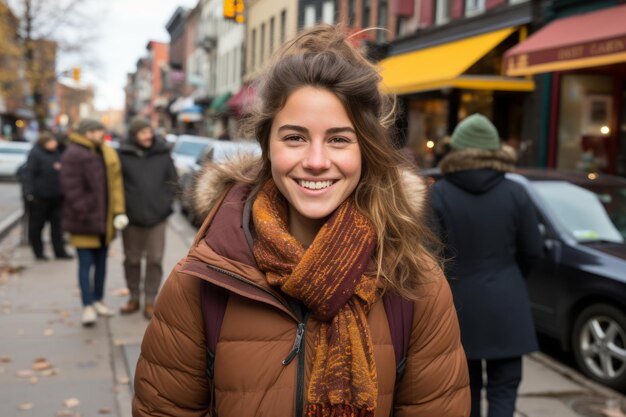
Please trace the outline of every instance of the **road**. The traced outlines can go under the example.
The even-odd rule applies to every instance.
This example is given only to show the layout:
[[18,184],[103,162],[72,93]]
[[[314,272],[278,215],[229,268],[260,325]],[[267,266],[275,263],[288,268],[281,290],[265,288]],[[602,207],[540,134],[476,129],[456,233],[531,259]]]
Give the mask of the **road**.
[[15,181],[2,180],[0,183],[0,224],[4,218],[16,210],[22,207],[21,194],[21,185]]

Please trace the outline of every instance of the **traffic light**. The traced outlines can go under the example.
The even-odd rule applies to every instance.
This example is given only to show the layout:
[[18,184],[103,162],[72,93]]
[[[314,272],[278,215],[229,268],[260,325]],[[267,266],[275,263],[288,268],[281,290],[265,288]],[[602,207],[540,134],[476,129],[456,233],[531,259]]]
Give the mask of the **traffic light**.
[[80,68],[78,67],[74,67],[72,73],[72,77],[74,81],[79,82],[80,80]]

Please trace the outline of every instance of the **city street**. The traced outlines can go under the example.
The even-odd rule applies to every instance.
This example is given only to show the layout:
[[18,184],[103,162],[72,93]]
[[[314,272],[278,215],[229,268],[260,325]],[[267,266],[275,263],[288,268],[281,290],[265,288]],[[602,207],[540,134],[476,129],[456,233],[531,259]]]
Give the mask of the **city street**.
[[[80,326],[80,309],[76,279],[76,260],[35,262],[28,247],[18,246],[20,230],[16,226],[0,245],[1,252],[10,254],[9,265],[19,271],[4,271],[0,276],[0,330],[3,342],[0,348],[0,416],[89,416],[106,415],[127,417],[131,415],[132,381],[140,343],[147,323],[140,314],[101,319],[93,329]],[[566,366],[539,352],[524,359],[524,378],[517,406],[519,417],[537,417],[624,416],[616,411],[612,415],[608,410],[612,407],[616,410],[619,403],[626,404],[624,396],[595,384]],[[181,215],[175,214],[169,220],[164,268],[168,272],[185,253],[195,232]],[[123,277],[121,241],[117,238],[110,248],[106,302],[116,310],[126,302],[126,291]]]

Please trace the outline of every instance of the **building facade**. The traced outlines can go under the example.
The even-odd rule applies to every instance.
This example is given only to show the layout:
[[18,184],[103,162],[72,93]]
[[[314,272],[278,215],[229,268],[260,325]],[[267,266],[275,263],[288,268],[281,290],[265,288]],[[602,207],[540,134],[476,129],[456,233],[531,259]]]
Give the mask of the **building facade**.
[[535,87],[533,81],[522,77],[508,77],[503,74],[503,54],[526,37],[527,27],[533,20],[531,2],[522,0],[397,0],[391,9],[395,20],[395,38],[389,44],[387,57],[380,62],[383,87],[397,96],[404,115],[399,121],[400,142],[407,144],[417,157],[417,161],[422,167],[435,164],[435,151],[449,136],[460,120],[473,113],[482,113],[494,122],[503,140],[524,152],[532,142],[532,133],[523,126],[524,115],[531,104],[531,94]]
[[586,172],[592,177],[598,173],[608,173],[626,176],[626,24],[626,3],[619,1],[552,0],[536,2],[535,19],[532,35],[524,42],[508,51],[506,55],[505,68],[508,75],[532,77],[537,87],[533,97],[535,105],[527,120],[535,138],[534,158],[537,165],[564,170],[572,170]]

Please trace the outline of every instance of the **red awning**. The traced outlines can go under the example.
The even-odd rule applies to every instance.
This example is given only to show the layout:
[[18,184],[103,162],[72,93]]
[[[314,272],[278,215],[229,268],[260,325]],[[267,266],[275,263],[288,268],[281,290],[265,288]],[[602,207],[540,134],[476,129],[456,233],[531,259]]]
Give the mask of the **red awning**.
[[528,75],[538,73],[577,69],[626,62],[626,4],[557,20],[551,23],[505,53],[505,69],[508,76]]
[[232,114],[237,117],[240,117],[244,115],[249,112],[256,98],[256,90],[255,86],[251,83],[244,85],[237,93],[228,100],[227,105]]

